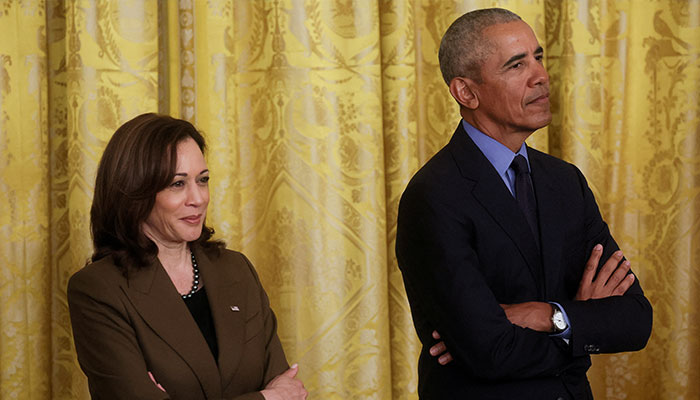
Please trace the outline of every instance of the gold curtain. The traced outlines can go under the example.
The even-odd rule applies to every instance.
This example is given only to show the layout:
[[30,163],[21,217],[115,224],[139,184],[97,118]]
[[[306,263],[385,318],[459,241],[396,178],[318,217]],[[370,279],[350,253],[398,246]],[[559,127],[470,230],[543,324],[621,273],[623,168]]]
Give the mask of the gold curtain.
[[500,6],[514,10],[533,26],[544,48],[551,79],[554,119],[549,128],[535,134],[528,143],[579,165],[586,174],[616,238],[631,261],[654,307],[654,332],[646,350],[636,353],[595,357],[590,376],[597,399],[696,399],[700,397],[700,273],[694,266],[700,263],[700,1],[694,0],[349,1],[335,0],[209,0],[151,1],[129,0],[0,0],[0,277],[0,398],[87,399],[86,382],[75,360],[65,296],[66,281],[90,256],[89,214],[96,164],[109,137],[120,124],[141,112],[158,111],[193,121],[208,137],[212,198],[209,221],[229,246],[247,253],[256,266],[279,319],[279,333],[290,361],[301,363],[301,376],[314,399],[415,399],[417,343],[393,249],[398,198],[411,175],[447,141],[459,119],[458,110],[440,77],[436,53],[441,35],[455,17],[475,7]]

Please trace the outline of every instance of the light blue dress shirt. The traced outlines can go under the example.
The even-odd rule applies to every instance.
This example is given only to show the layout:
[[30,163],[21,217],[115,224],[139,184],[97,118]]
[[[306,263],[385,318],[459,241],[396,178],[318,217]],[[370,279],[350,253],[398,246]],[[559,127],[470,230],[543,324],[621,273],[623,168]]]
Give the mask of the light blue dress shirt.
[[491,137],[483,133],[462,119],[463,126],[468,135],[486,157],[501,177],[514,198],[515,196],[515,172],[510,166],[516,155],[523,155],[527,161],[528,165],[528,169],[530,169],[529,160],[525,143],[523,143],[517,153],[513,153],[509,148]]
[[[525,143],[523,143],[516,154],[506,146],[475,128],[466,121],[462,120],[463,127],[467,134],[489,161],[495,169],[514,198],[515,196],[515,171],[510,166],[515,156],[520,155],[524,156],[527,161],[528,169],[531,171],[530,165]],[[554,302],[549,302],[557,305],[561,310],[568,327],[564,332],[551,336],[561,337],[568,341],[571,337],[571,325],[567,314],[563,307],[558,303]]]

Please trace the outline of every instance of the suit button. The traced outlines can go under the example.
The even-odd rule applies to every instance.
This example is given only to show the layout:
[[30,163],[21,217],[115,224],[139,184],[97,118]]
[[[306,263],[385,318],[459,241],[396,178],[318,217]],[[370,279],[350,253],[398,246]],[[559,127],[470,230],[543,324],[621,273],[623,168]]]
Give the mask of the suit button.
[[566,400],[562,397],[558,397],[557,400]]
[[599,353],[600,351],[600,347],[596,345],[588,344],[589,345],[584,345],[584,351],[591,353]]

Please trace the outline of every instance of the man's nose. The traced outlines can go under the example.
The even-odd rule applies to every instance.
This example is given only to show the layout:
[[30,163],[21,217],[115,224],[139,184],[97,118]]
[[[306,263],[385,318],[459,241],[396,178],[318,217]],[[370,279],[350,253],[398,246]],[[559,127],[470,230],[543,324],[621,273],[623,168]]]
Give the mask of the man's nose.
[[549,79],[548,74],[544,65],[538,62],[534,64],[532,76],[530,81],[530,85],[534,87],[535,86],[547,84]]

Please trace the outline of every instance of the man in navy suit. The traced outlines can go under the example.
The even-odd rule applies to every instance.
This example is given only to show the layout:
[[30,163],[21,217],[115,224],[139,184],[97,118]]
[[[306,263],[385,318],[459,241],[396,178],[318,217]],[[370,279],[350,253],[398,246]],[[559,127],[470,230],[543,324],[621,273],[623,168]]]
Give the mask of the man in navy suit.
[[[639,350],[645,346],[651,332],[652,308],[601,216],[593,195],[580,171],[573,165],[525,146],[525,140],[536,130],[550,124],[549,79],[543,64],[543,50],[530,27],[513,13],[498,8],[468,12],[453,23],[443,37],[439,55],[441,71],[454,99],[459,103],[462,119],[449,143],[418,171],[406,188],[399,206],[396,250],[417,332],[423,346],[419,361],[419,395],[426,399],[593,399],[586,372],[590,365],[590,354]],[[437,336],[436,329],[450,352],[440,361],[429,354]],[[455,359],[442,366],[446,357]]]

